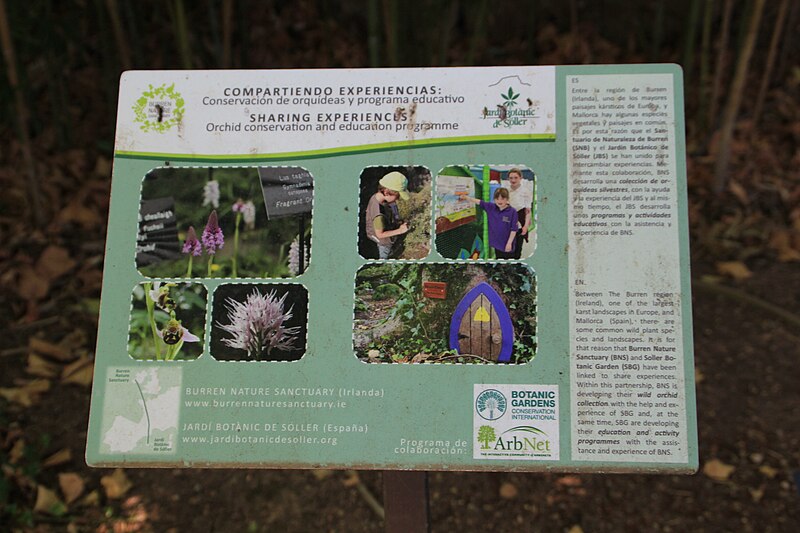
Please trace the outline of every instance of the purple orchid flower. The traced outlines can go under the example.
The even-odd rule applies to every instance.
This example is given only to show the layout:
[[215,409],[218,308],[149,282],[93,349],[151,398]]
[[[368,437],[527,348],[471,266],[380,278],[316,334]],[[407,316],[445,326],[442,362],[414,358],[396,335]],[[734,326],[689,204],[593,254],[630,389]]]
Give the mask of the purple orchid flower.
[[218,218],[216,210],[213,210],[209,216],[208,220],[202,235],[202,243],[209,255],[213,255],[224,246],[224,236],[218,222]]
[[190,254],[196,257],[201,255],[202,251],[202,247],[197,237],[194,227],[190,226],[187,232],[187,234],[182,250],[182,254]]

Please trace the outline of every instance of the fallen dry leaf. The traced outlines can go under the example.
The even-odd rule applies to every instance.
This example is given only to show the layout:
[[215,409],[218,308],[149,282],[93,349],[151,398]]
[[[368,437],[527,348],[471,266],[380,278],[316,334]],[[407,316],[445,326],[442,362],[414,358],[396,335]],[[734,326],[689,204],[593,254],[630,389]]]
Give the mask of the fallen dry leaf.
[[0,396],[10,402],[19,404],[25,407],[29,407],[38,402],[41,398],[41,394],[50,389],[50,381],[45,379],[38,379],[26,383],[19,387],[11,388],[0,388]]
[[778,470],[767,465],[762,465],[764,466],[759,467],[759,472],[765,476],[770,479],[772,479],[778,474]]
[[791,234],[786,230],[782,229],[774,232],[769,242],[770,247],[778,252],[778,260],[781,262],[785,262],[800,261],[800,252],[792,246]]
[[516,498],[519,492],[518,488],[514,484],[507,482],[505,482],[500,486],[499,493],[502,499],[512,499]]
[[93,210],[82,205],[80,199],[73,199],[57,216],[57,222],[62,224],[64,223],[75,222],[85,228],[95,228],[103,222],[99,215]]
[[568,533],[583,533],[583,530],[581,526],[579,525],[573,525],[568,531]]
[[312,470],[312,472],[313,476],[314,475],[317,480],[323,480],[331,476],[334,472],[333,470],[323,469],[316,469]]
[[747,192],[744,187],[734,180],[729,181],[729,189],[743,205],[748,205],[750,201],[749,196]]
[[724,280],[721,276],[705,274],[700,277],[701,281],[708,283],[716,284],[720,283]]
[[26,269],[21,271],[17,287],[17,293],[24,299],[30,301],[35,301],[40,300],[48,294],[50,286],[48,280],[42,277],[33,269]]
[[100,496],[98,490],[94,490],[88,494],[80,500],[79,505],[82,506],[98,506],[100,503]]
[[99,177],[106,178],[110,178],[112,169],[111,161],[107,158],[101,155],[97,159],[95,163],[94,174]]
[[39,354],[62,362],[71,361],[74,357],[70,349],[60,343],[56,344],[34,337],[29,337],[28,344],[29,349]]
[[66,513],[67,509],[66,505],[60,500],[55,492],[41,485],[38,485],[37,490],[37,496],[34,508],[34,512],[49,514],[55,516],[61,516]]
[[57,364],[49,362],[49,361],[35,353],[31,353],[28,357],[28,364],[26,368],[27,373],[38,377],[51,378],[59,374],[61,369]]
[[70,383],[85,386],[91,385],[93,377],[93,361],[88,357],[82,357],[64,368],[61,377],[62,383]]
[[705,463],[702,472],[708,477],[716,481],[727,481],[735,470],[735,467],[727,464],[717,459],[713,459]]
[[9,453],[9,460],[10,464],[17,464],[24,454],[25,446],[25,441],[22,439],[18,439],[14,444]]
[[743,262],[739,261],[731,261],[727,262],[720,262],[716,263],[716,268],[719,273],[730,277],[738,281],[741,281],[750,278],[753,274]]
[[344,486],[348,487],[352,487],[357,485],[360,483],[360,479],[356,471],[349,470],[347,472],[347,476],[343,481]]
[[101,484],[105,491],[107,497],[111,499],[120,499],[132,488],[132,484],[127,477],[122,469],[116,469],[111,475],[103,476],[101,479]]
[[86,333],[83,329],[74,329],[59,341],[58,345],[70,353],[76,349],[84,347],[88,341]]
[[705,376],[702,371],[698,368],[696,366],[695,371],[695,384],[699,384],[703,382],[705,380]]
[[69,448],[64,448],[50,456],[42,463],[43,467],[51,467],[60,465],[68,462],[72,460],[71,451]]
[[35,270],[45,279],[52,281],[60,277],[74,268],[78,264],[75,260],[71,258],[68,251],[64,248],[53,245],[50,245],[43,251],[36,264]]
[[58,473],[59,486],[67,504],[74,502],[83,493],[85,486],[83,479],[77,473]]
[[411,359],[411,363],[421,363],[432,357],[432,354],[428,353],[418,353]]
[[556,480],[556,485],[567,487],[578,487],[582,485],[582,480],[577,476],[563,476]]

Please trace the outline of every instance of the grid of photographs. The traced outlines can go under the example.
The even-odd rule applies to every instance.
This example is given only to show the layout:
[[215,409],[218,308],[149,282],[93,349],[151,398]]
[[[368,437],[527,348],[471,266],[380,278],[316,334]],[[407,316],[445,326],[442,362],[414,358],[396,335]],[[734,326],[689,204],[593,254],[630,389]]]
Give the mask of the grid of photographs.
[[[358,253],[368,261],[356,273],[353,342],[354,355],[364,363],[525,364],[535,358],[537,346],[537,293],[535,272],[520,260],[532,256],[536,242],[535,173],[524,165],[451,165],[439,170],[434,181],[435,194],[431,197],[430,174],[423,166],[395,167],[369,167],[361,173]],[[407,261],[427,258],[429,250],[431,217],[434,221],[435,250],[446,262],[436,263]]]
[[[535,358],[537,345],[536,274],[522,260],[532,255],[536,241],[536,175],[525,165],[448,165],[434,177],[425,165],[367,167],[360,172],[357,250],[364,262],[355,275],[353,349],[359,361],[370,363],[526,364]],[[162,167],[148,172],[142,183],[135,265],[146,280],[132,289],[128,348],[131,359],[146,361],[194,361],[206,353],[215,361],[287,362],[302,359],[307,346],[309,293],[302,284],[279,280],[301,276],[310,266],[314,178],[302,167],[263,167]],[[210,291],[203,281],[216,278],[227,280]],[[427,263],[433,245],[444,261]]]
[[[135,360],[191,361],[203,356],[208,331],[210,357],[220,361],[291,361],[300,359],[305,354],[308,295],[303,285],[290,283],[252,283],[247,280],[289,278],[301,276],[310,265],[314,177],[302,167],[161,167],[148,172],[142,182],[135,263],[140,274],[149,280],[133,288],[128,343],[129,356]],[[202,281],[215,278],[230,280],[210,292]]]

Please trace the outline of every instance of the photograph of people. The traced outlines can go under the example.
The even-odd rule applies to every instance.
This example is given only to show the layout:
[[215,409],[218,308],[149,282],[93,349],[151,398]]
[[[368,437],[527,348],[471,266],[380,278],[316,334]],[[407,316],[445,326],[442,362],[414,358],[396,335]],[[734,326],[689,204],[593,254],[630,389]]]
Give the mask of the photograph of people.
[[532,180],[524,180],[520,169],[515,167],[509,170],[507,175],[508,179],[502,182],[503,187],[507,188],[509,193],[509,203],[511,207],[517,210],[519,230],[517,232],[513,259],[519,259],[522,257],[523,247],[526,243],[530,242],[529,233],[531,229],[532,217],[531,219],[533,198]]
[[518,257],[515,251],[516,241],[519,226],[517,210],[511,207],[509,200],[509,190],[503,187],[499,187],[495,190],[492,203],[466,196],[461,197],[464,201],[468,201],[480,206],[487,213],[489,232],[489,244],[495,251],[495,258],[500,259],[514,259]]
[[359,254],[366,259],[418,259],[427,256],[430,250],[431,177],[429,170],[424,167],[376,167],[364,168],[360,181]]
[[409,199],[409,194],[407,190],[407,179],[398,171],[388,173],[380,179],[378,191],[370,198],[366,212],[366,231],[369,238],[377,243],[380,259],[388,259],[392,252],[397,236],[407,233],[409,228],[406,222],[401,221],[397,202],[397,198]]

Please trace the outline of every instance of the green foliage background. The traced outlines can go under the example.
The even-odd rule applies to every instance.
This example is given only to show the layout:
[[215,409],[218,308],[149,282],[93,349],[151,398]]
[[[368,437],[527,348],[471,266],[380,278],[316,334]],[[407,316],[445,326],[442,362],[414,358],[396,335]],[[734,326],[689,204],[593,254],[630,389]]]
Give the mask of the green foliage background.
[[[359,270],[356,279],[356,319],[355,323],[356,353],[359,358],[378,362],[409,362],[416,356],[427,353],[426,361],[475,363],[484,362],[477,358],[459,356],[449,348],[449,331],[451,318],[455,308],[467,291],[482,281],[488,282],[498,293],[506,305],[511,316],[515,334],[512,363],[522,364],[531,361],[536,355],[537,343],[536,286],[534,272],[525,265],[515,263],[475,264],[407,264],[388,263],[366,266]],[[425,298],[421,292],[424,281],[447,282],[447,297],[442,300]],[[384,331],[383,326],[397,318],[400,324],[375,338],[373,331]],[[374,349],[381,355],[374,358]],[[384,314],[376,316],[378,310]],[[373,357],[368,356],[373,349]]]
[[[246,230],[244,221],[240,222],[238,264],[238,277],[291,277],[288,267],[288,256],[289,246],[299,233],[299,217],[295,216],[267,220],[262,191],[256,168],[181,168],[157,168],[146,175],[142,187],[142,199],[151,199],[172,196],[175,201],[175,213],[181,246],[189,226],[194,226],[199,240],[213,207],[203,205],[203,190],[206,183],[212,179],[218,181],[220,190],[218,213],[219,224],[225,237],[225,246],[215,254],[214,263],[219,266],[212,277],[227,277],[232,275],[231,269],[236,213],[232,211],[233,204],[239,199],[253,202],[256,207],[255,230]],[[142,274],[149,277],[162,278],[185,277],[188,264],[188,255],[178,259],[165,261],[139,268]],[[202,256],[193,258],[193,277],[206,277],[208,256],[204,252]],[[306,216],[305,225],[306,234],[310,232],[311,218]]]

